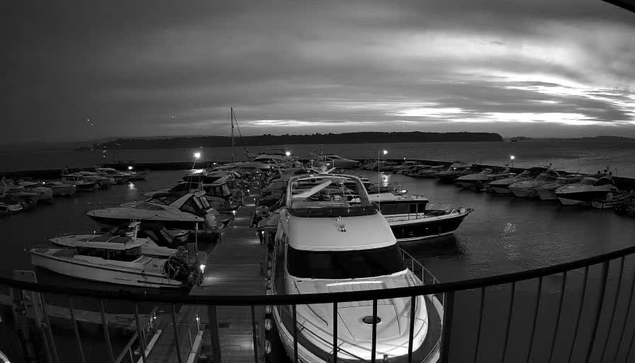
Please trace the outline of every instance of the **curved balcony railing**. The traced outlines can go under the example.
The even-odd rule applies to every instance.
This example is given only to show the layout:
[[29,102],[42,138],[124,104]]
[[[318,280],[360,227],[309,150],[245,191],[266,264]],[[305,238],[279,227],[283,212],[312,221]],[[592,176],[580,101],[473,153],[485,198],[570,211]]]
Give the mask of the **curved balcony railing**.
[[[440,362],[633,362],[632,349],[635,337],[635,317],[631,310],[635,284],[635,245],[620,250],[557,265],[489,277],[439,283],[411,258],[409,263],[412,270],[422,276],[426,284],[414,287],[380,290],[322,294],[234,296],[180,296],[153,294],[116,293],[26,282],[0,277],[0,285],[13,291],[17,306],[21,306],[26,295],[39,292],[44,314],[37,318],[42,336],[32,342],[31,350],[44,351],[50,362],[71,361],[62,356],[70,353],[76,361],[141,362],[155,361],[145,356],[157,330],[172,334],[174,361],[185,362],[204,345],[210,345],[216,363],[222,361],[216,336],[218,328],[211,339],[201,333],[216,321],[215,308],[225,306],[251,307],[251,318],[254,354],[250,360],[257,362],[265,360],[272,346],[268,343],[274,333],[269,316],[273,307],[290,306],[293,313],[300,304],[337,304],[356,301],[370,301],[375,307],[378,300],[422,296],[438,296],[444,307]],[[77,315],[72,304],[68,306],[74,343],[57,350],[58,334],[53,332],[49,323],[44,298],[64,296],[73,300],[97,300],[103,327],[98,338],[101,348],[107,351],[97,359],[85,357],[86,336],[77,329]],[[115,301],[124,301],[134,312],[134,322],[130,322],[133,338],[144,337],[117,345],[111,344],[111,320],[103,307]],[[140,307],[161,305],[164,312],[164,325],[148,330],[147,315],[139,313]],[[176,307],[193,306],[196,312],[184,322]],[[22,311],[18,311],[13,322],[19,328]],[[23,356],[36,355],[25,346]],[[199,325],[199,311],[206,311],[208,315],[200,318],[203,322]],[[207,341],[194,343],[204,337]],[[368,360],[380,362],[382,358]],[[8,348],[0,346],[5,353]]]

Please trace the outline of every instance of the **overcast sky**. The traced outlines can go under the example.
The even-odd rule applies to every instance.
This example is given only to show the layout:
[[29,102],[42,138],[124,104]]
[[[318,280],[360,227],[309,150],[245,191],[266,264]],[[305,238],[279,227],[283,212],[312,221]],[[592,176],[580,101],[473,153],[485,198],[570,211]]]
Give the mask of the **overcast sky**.
[[598,0],[513,0],[311,1],[112,1],[13,1],[2,6],[2,100],[4,132],[0,133],[0,142],[35,140],[77,140],[116,136],[230,134],[229,109],[234,106],[242,134],[371,131],[489,131],[511,136],[571,136],[618,135],[635,137],[635,14]]

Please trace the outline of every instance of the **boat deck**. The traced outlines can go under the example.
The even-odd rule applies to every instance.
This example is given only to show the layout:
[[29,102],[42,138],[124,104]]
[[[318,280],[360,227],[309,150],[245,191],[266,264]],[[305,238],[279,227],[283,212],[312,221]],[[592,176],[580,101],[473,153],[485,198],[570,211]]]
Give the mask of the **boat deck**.
[[[224,230],[217,246],[207,259],[205,275],[202,283],[191,290],[190,295],[204,296],[265,294],[264,277],[262,273],[267,251],[266,245],[261,244],[254,228],[250,228],[252,216],[255,211],[254,197],[245,197],[245,205],[236,211],[235,220]],[[263,351],[258,347],[256,353],[254,343],[251,307],[225,307],[221,306],[216,309],[217,321],[211,323],[212,347],[202,347],[202,352],[213,355],[220,353],[223,363],[254,361],[255,354],[263,358]],[[159,338],[147,362],[178,362],[174,343],[174,330],[171,325]],[[208,307],[190,307],[191,311],[184,307],[177,315],[177,323],[180,341],[188,339],[187,330],[184,326],[195,318],[197,311],[203,325],[209,326]],[[255,315],[258,332],[263,331],[263,313],[261,308],[255,308]],[[182,362],[188,361],[186,354],[182,351]],[[206,332],[205,341],[208,345],[210,338]],[[218,332],[214,332],[214,325],[218,325]],[[215,347],[221,351],[210,353]],[[215,336],[220,336],[219,341],[213,341]]]

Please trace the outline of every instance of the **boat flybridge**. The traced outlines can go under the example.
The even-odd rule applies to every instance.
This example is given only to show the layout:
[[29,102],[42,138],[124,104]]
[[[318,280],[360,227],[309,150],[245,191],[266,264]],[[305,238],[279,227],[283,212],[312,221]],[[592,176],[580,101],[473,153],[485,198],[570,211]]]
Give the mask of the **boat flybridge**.
[[[290,177],[285,196],[285,207],[281,209],[275,240],[272,290],[273,294],[311,294],[377,290],[421,285],[422,281],[406,266],[390,226],[369,198],[361,180],[356,176],[332,174],[317,174]],[[398,362],[408,357],[411,315],[414,323],[412,344],[413,362],[436,362],[439,356],[437,343],[440,337],[440,324],[443,309],[427,297],[420,296],[413,298],[382,299],[377,302],[377,313],[373,314],[373,301],[364,301],[337,303],[337,316],[333,316],[332,304],[296,305],[298,355],[301,362],[331,362],[334,353],[333,342],[334,323],[337,327],[337,361],[356,362],[370,362],[373,349],[373,326],[376,326],[375,357],[380,361]],[[284,348],[291,357],[294,353],[294,318],[289,306],[278,306],[272,310]],[[351,195],[359,199],[350,205]],[[413,303],[416,309],[410,310]]]

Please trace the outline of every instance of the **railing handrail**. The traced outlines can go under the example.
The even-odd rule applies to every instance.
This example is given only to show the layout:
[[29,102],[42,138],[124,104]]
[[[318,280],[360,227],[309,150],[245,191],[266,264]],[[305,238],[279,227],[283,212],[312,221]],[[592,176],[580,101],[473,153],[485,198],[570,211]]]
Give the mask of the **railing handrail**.
[[116,292],[89,290],[68,286],[62,287],[46,284],[19,281],[0,276],[0,285],[31,291],[43,293],[50,293],[108,300],[198,305],[236,306],[299,304],[312,304],[359,301],[379,299],[386,299],[436,294],[454,291],[468,290],[537,278],[573,270],[605,262],[635,253],[635,245],[618,250],[577,260],[544,267],[498,275],[451,282],[442,282],[437,284],[388,289],[348,292],[304,294],[298,295],[252,295],[230,296],[219,295],[215,296],[176,296],[154,293],[135,293],[122,291]]

